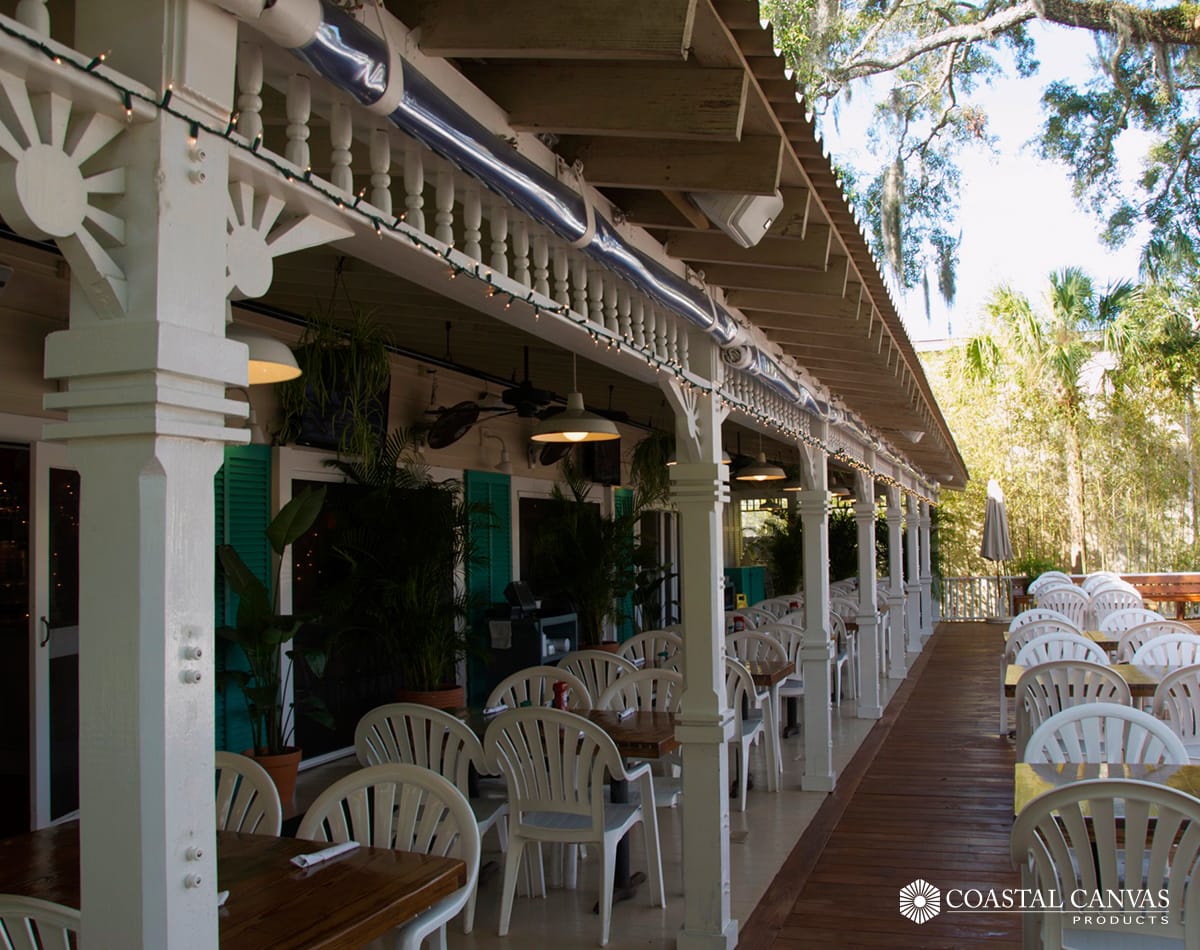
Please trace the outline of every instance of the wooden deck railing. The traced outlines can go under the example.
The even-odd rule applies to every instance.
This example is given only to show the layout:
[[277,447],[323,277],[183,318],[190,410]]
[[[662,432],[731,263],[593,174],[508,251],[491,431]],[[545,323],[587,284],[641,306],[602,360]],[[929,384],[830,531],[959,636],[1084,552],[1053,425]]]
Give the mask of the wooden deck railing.
[[[1001,574],[1001,576],[967,576],[934,578],[934,595],[939,605],[941,619],[951,621],[976,621],[992,617],[1010,615],[1028,606],[1029,600],[1023,593],[1029,578]],[[1200,616],[1200,572],[1128,574],[1121,576],[1138,590],[1148,607],[1179,619],[1188,619]],[[1073,578],[1078,583],[1083,577],[1078,576]]]

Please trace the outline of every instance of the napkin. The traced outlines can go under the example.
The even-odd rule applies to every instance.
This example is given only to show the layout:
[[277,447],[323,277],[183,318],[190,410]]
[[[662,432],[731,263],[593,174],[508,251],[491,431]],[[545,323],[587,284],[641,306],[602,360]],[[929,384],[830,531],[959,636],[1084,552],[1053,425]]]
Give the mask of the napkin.
[[509,708],[504,704],[500,704],[495,706],[486,707],[482,710],[482,714],[486,717],[497,715],[507,710]]
[[635,713],[636,709],[632,708],[628,708],[618,712],[617,717],[620,722],[630,717]]
[[336,844],[317,852],[306,854],[296,855],[290,859],[293,864],[302,868],[307,868],[331,859],[359,847],[359,843],[354,840],[342,843]]
[[220,907],[224,906],[229,896],[229,890],[222,890],[217,893],[217,906]]

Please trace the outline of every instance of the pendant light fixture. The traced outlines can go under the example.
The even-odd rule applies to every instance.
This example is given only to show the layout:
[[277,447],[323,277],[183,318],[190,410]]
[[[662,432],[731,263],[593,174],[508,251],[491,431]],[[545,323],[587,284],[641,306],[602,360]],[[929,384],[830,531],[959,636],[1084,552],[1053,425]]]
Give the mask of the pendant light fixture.
[[755,462],[741,468],[735,476],[735,480],[757,482],[781,480],[787,479],[786,473],[782,468],[767,461],[762,446],[761,432],[759,436],[760,451]]
[[573,443],[603,441],[617,439],[621,436],[613,421],[587,411],[577,385],[577,357],[572,354],[572,391],[568,394],[566,409],[550,417],[537,422],[530,437],[535,442]]
[[232,323],[226,325],[226,339],[244,343],[248,348],[248,385],[279,383],[298,377],[302,374],[293,353],[287,345],[262,331],[246,326]]

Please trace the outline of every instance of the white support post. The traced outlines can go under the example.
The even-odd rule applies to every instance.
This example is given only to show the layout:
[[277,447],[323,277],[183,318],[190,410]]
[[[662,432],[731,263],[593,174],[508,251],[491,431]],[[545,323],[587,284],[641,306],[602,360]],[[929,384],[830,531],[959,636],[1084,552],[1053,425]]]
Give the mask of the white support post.
[[919,519],[920,537],[919,542],[920,578],[921,633],[924,638],[933,635],[934,625],[932,594],[931,535],[932,519],[930,505],[925,501],[919,501]]
[[802,522],[804,585],[805,636],[800,656],[803,679],[807,687],[804,694],[804,768],[800,784],[804,791],[829,792],[835,788],[836,779],[832,756],[832,722],[830,680],[836,645],[832,642],[829,626],[828,527],[830,507],[826,453],[818,447],[801,446],[802,475],[807,488],[799,493],[799,506]]
[[906,675],[907,667],[905,640],[905,603],[902,535],[903,511],[901,505],[901,495],[899,487],[887,487],[888,556],[889,560],[889,589],[887,595],[887,602],[889,614],[888,632],[890,661],[888,674],[891,678],[900,679]]
[[[665,380],[662,387],[675,413],[678,462],[670,471],[672,497],[679,514],[683,635],[684,688],[676,729],[683,756],[683,855],[684,921],[675,943],[682,950],[729,950],[737,944],[738,922],[731,918],[730,828],[728,749],[734,723],[725,694],[723,605],[720,580],[723,576],[722,509],[729,500],[728,468],[721,463],[720,426],[725,414],[712,397],[683,389],[672,380]],[[716,346],[709,343],[706,368],[712,378],[719,378],[719,356]]]
[[858,718],[879,719],[882,715],[880,676],[880,658],[877,631],[878,625],[875,550],[875,526],[876,510],[874,480],[870,472],[857,472],[857,486],[854,510],[857,527],[859,594],[856,645],[858,651],[860,676],[857,698],[857,714]]
[[918,653],[922,648],[921,630],[921,583],[918,575],[919,555],[919,525],[918,500],[914,494],[908,494],[906,501],[905,533],[907,545],[907,558],[910,569],[906,589],[907,599],[906,618],[908,646],[909,652]]
[[[81,474],[79,716],[81,947],[181,949],[218,946],[214,771],[213,612],[214,548],[213,480],[227,442],[247,441],[246,430],[225,428],[225,416],[244,416],[244,402],[225,399],[225,387],[247,382],[246,347],[225,339],[228,183],[228,152],[215,135],[206,143],[205,176],[196,175],[187,122],[160,112],[153,120],[128,126],[118,147],[130,181],[155,184],[131,189],[113,202],[137,248],[120,248],[128,284],[128,311],[122,315],[100,314],[75,275],[71,281],[70,328],[50,334],[45,345],[45,376],[70,384],[44,396],[47,409],[66,412],[66,421],[46,425],[46,438],[66,441]],[[226,120],[233,86],[236,23],[211,7],[187,8],[196,18],[180,15],[179,4],[165,1],[153,17],[143,0],[78,6],[75,39],[81,49],[120,49],[113,67],[131,74],[164,76],[193,110],[208,102],[207,122]]]

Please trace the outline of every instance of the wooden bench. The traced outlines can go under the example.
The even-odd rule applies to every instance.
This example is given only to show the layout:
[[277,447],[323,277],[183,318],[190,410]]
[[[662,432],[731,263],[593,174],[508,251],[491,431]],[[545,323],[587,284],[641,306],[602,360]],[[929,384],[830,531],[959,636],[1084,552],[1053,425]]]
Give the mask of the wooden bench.
[[1184,618],[1186,604],[1200,602],[1200,573],[1155,574],[1139,574],[1123,575],[1124,579],[1138,590],[1144,601],[1162,604],[1175,603],[1175,615],[1178,620]]

